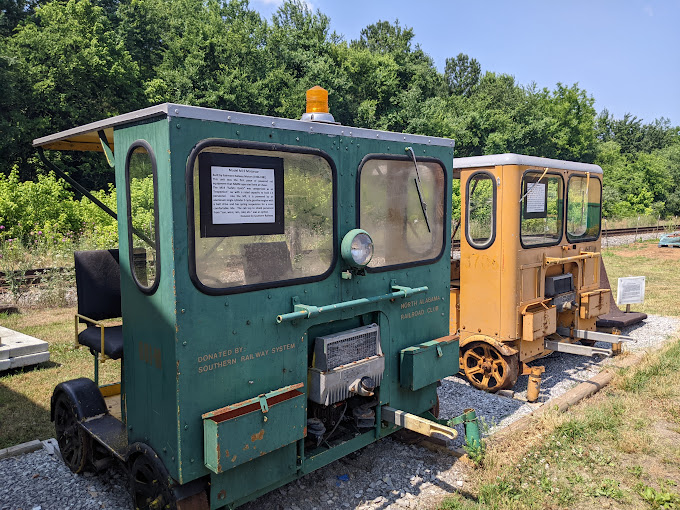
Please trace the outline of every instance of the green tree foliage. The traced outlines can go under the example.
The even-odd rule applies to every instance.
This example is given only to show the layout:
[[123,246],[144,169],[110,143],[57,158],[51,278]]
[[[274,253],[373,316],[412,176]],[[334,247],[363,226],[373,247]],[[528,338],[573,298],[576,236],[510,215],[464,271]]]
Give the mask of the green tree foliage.
[[66,188],[63,182],[56,179],[54,174],[40,175],[36,181],[21,181],[15,168],[7,177],[0,173],[0,230],[4,238],[18,239],[24,241],[40,232],[40,236],[44,234],[63,235],[74,232],[79,232],[82,227],[82,221],[72,195]]
[[[133,60],[114,31],[104,9],[86,0],[70,0],[66,2],[49,2],[42,5],[18,27],[12,37],[4,40],[1,49],[8,79],[14,82],[16,95],[9,113],[3,115],[11,125],[11,146],[1,145],[0,151],[10,159],[2,161],[6,172],[16,164],[23,179],[36,176],[36,167],[30,142],[35,137],[121,113],[144,105],[138,81],[138,65]],[[65,156],[70,166],[76,168],[74,175],[91,185],[102,186],[109,180],[101,177],[101,166],[93,164],[94,158],[87,155]]]
[[[597,163],[605,169],[604,213],[612,217],[647,213],[680,214],[680,130],[663,117],[648,124],[628,113],[618,120],[606,110],[596,116],[593,97],[577,85],[558,84],[551,90],[518,84],[512,75],[485,72],[477,60],[463,53],[448,59],[441,73],[427,53],[416,43],[414,30],[395,21],[381,20],[364,28],[357,40],[349,41],[332,31],[330,18],[299,0],[285,0],[270,20],[264,19],[244,0],[0,0],[0,132],[0,173],[38,181],[41,170],[30,143],[33,138],[165,101],[293,118],[299,118],[304,110],[305,90],[317,84],[329,90],[331,112],[341,124],[455,138],[457,157],[508,152]],[[107,190],[114,175],[99,155],[64,153],[49,155],[89,188]]]
[[445,68],[444,75],[451,94],[466,96],[470,95],[479,83],[481,76],[481,66],[477,60],[465,54],[461,53],[454,58],[447,58]]

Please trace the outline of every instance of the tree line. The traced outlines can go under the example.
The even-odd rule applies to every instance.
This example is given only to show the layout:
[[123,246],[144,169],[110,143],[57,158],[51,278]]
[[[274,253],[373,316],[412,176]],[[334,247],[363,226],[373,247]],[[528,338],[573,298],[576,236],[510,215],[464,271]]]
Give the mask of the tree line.
[[[331,110],[336,120],[346,125],[455,138],[457,157],[508,152],[601,164],[605,172],[604,215],[620,217],[641,214],[675,215],[680,213],[680,129],[663,118],[648,123],[628,113],[622,118],[594,110],[594,98],[578,85],[558,84],[552,89],[517,83],[513,76],[483,70],[479,61],[464,54],[448,57],[443,74],[436,67],[431,57],[414,40],[414,30],[395,21],[380,21],[363,28],[358,39],[349,41],[332,29],[329,17],[297,0],[286,0],[270,19],[265,19],[244,0],[0,0],[0,172],[8,175],[14,169],[22,179],[35,179],[43,170],[31,146],[31,139],[165,101],[298,119],[304,110],[305,90],[317,84],[329,90]],[[114,177],[101,158],[86,154],[66,153],[51,155],[73,169],[71,174],[92,189],[105,189]]]

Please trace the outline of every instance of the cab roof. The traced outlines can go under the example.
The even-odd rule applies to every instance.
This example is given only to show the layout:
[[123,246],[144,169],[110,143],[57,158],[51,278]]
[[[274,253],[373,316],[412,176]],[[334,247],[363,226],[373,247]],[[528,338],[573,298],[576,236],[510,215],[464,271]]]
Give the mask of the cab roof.
[[568,170],[602,174],[603,172],[600,166],[591,164],[523,155],[511,153],[506,154],[478,156],[459,158],[454,158],[453,163],[454,170],[507,165],[530,166],[528,167],[548,168]]
[[349,137],[448,147],[454,148],[455,143],[453,139],[399,133],[351,127],[342,125],[289,119],[169,103],[158,105],[116,116],[39,138],[33,140],[33,146],[54,150],[103,151],[98,132],[103,131],[112,148],[114,128],[156,117],[179,118],[184,118],[263,127]]

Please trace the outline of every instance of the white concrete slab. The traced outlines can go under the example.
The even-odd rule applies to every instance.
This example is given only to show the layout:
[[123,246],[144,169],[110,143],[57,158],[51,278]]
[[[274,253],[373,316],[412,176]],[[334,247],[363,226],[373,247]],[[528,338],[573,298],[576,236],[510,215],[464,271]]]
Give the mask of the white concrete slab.
[[44,362],[49,361],[50,357],[49,352],[43,352],[10,358],[10,368],[15,368],[25,366],[38,364]]
[[0,371],[6,370],[12,368],[36,364],[44,362],[49,360],[49,356],[48,343],[44,341],[22,333],[0,326]]
[[48,343],[44,341],[4,327],[0,327],[0,360],[10,359],[14,357],[47,352],[48,350]]

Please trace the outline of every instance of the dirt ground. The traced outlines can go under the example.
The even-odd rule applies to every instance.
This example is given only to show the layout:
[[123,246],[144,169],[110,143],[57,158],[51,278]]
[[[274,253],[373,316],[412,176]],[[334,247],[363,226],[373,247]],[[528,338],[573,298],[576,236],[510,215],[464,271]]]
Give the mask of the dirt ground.
[[638,246],[633,245],[627,249],[618,249],[616,254],[625,257],[643,257],[668,261],[680,262],[680,247],[676,248],[670,247],[659,247],[655,244],[646,244]]

